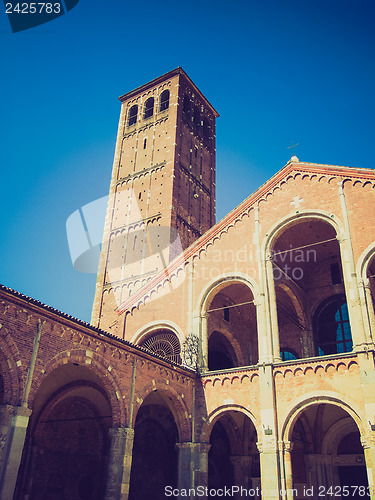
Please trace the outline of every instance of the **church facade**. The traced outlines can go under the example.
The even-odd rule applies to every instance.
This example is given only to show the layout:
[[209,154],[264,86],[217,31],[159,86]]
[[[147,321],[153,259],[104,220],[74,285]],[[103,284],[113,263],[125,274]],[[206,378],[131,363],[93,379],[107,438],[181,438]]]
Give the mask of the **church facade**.
[[0,358],[1,366],[0,449],[1,499],[119,499],[209,498],[219,496],[283,499],[347,497],[375,499],[375,369],[374,365],[375,299],[375,174],[372,170],[302,162],[296,157],[215,225],[215,123],[218,113],[180,67],[121,97],[121,111],[92,319],[89,325],[5,287],[0,288]]

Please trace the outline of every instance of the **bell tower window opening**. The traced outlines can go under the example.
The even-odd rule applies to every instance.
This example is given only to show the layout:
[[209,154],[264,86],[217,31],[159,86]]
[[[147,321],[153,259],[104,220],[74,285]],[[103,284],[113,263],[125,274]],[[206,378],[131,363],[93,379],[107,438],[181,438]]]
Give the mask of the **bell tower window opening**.
[[160,100],[160,112],[167,110],[169,107],[170,92],[169,90],[165,90],[161,93]]
[[320,311],[317,315],[315,324],[318,347],[318,352],[319,356],[349,352],[352,351],[353,345],[347,304],[345,298],[341,297],[336,297],[333,301],[329,301]]
[[230,311],[229,307],[224,307],[223,312],[224,316],[224,320],[228,322],[230,321]]
[[138,106],[136,105],[135,105],[130,108],[128,118],[128,126],[134,125],[137,121],[138,110]]
[[147,99],[144,106],[144,120],[153,116],[154,108],[154,99],[155,98],[151,97]]

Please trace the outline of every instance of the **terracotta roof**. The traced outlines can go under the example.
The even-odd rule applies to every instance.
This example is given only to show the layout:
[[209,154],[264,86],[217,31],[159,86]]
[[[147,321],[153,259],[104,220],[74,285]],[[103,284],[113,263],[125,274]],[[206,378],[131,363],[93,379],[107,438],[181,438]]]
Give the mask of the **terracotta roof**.
[[3,292],[43,310],[49,312],[74,323],[79,326],[83,327],[93,333],[99,334],[101,337],[105,337],[109,340],[113,340],[135,350],[146,354],[151,357],[164,362],[170,365],[178,367],[191,373],[195,371],[166,359],[142,347],[125,340],[90,324],[82,320],[80,320],[66,313],[64,313],[35,299],[16,291],[13,289],[0,284],[0,292]]

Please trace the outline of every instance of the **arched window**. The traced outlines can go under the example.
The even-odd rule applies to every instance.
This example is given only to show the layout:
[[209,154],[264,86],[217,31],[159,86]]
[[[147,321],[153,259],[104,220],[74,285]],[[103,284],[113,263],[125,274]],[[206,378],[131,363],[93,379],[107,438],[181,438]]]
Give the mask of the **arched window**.
[[165,90],[161,93],[160,98],[160,112],[168,109],[169,107],[170,92],[169,90]]
[[138,107],[139,106],[135,105],[130,108],[128,118],[128,126],[130,126],[136,123],[137,121]]
[[315,332],[318,348],[318,352],[319,356],[348,352],[352,350],[353,345],[349,320],[348,309],[345,297],[341,296],[336,296],[325,302],[318,310],[315,317]]
[[190,115],[191,107],[191,102],[189,96],[185,95],[183,101],[183,112],[188,116]]
[[153,116],[154,108],[154,99],[155,98],[151,97],[147,99],[144,106],[144,119],[148,118],[152,116]]
[[297,359],[297,355],[291,350],[286,348],[282,348],[281,350],[280,348],[280,353],[282,361],[296,360]]
[[229,342],[224,335],[220,333],[215,331],[211,335],[209,339],[208,346],[208,367],[210,371],[217,370],[225,369],[229,369],[235,367],[237,363],[233,362],[234,355],[233,350]]
[[181,364],[180,350],[180,343],[177,337],[173,332],[166,330],[160,330],[148,338],[139,345],[145,348],[151,352],[160,356],[168,360],[176,363]]

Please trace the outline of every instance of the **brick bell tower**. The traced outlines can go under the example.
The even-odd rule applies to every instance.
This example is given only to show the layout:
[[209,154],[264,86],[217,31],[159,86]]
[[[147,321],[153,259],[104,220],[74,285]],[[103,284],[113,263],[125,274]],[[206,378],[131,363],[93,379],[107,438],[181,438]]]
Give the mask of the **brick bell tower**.
[[105,226],[91,323],[122,337],[117,320],[116,308],[205,232],[215,223],[215,120],[219,115],[213,107],[180,67],[120,97],[121,109]]

